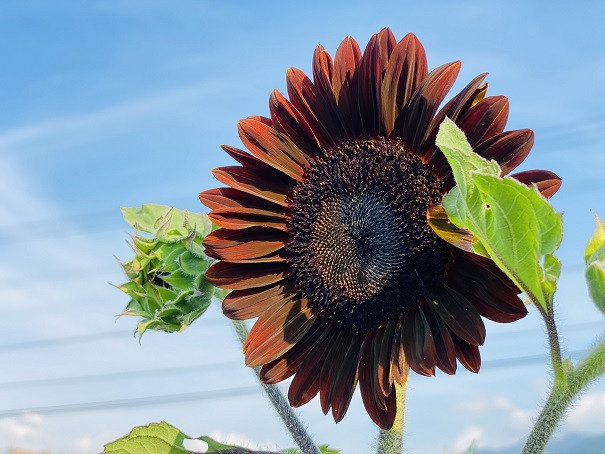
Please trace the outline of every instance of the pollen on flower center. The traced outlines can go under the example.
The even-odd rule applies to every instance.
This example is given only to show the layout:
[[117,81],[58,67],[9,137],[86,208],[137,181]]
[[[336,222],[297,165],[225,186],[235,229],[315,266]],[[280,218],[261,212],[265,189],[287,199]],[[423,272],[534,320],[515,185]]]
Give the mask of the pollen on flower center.
[[339,287],[350,297],[359,299],[373,295],[385,288],[400,272],[403,261],[403,245],[398,231],[395,211],[376,191],[356,195],[345,194],[331,196],[322,201],[322,208],[312,227],[310,247],[315,256],[315,262],[325,282],[332,282],[335,287]]
[[428,207],[440,204],[442,196],[440,183],[434,175],[430,166],[422,163],[418,156],[407,151],[401,141],[381,138],[347,142],[314,162],[306,172],[305,179],[293,189],[290,202],[293,213],[289,226],[292,241],[285,247],[291,252],[290,263],[301,293],[319,313],[359,333],[376,328],[391,317],[402,314],[416,305],[422,296],[429,295],[432,282],[442,278],[445,265],[449,260],[448,247],[427,225],[426,214]]

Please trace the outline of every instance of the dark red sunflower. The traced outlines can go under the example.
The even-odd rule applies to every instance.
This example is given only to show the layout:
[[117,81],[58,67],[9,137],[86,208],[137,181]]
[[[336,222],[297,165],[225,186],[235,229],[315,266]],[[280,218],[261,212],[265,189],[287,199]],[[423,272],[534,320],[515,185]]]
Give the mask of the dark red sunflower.
[[[297,68],[287,70],[288,99],[276,90],[270,95],[270,118],[255,116],[241,121],[237,127],[247,152],[228,146],[222,147],[239,165],[214,169],[215,178],[229,187],[207,190],[199,198],[212,210],[209,216],[220,228],[205,238],[206,254],[219,260],[205,275],[216,286],[232,290],[223,302],[223,312],[233,320],[257,318],[244,347],[248,367],[262,366],[261,380],[274,384],[294,375],[287,395],[292,406],[304,405],[319,393],[324,414],[331,408],[335,421],[342,420],[359,381],[363,402],[372,420],[383,429],[391,428],[397,409],[394,382],[405,383],[410,368],[421,375],[434,375],[436,367],[448,374],[455,374],[457,361],[475,373],[480,369],[479,347],[486,337],[482,317],[499,322],[512,322],[528,313],[511,281],[489,259],[472,253],[470,233],[453,228],[441,206],[442,195],[454,185],[451,168],[435,144],[437,129],[446,116],[458,124],[477,153],[498,162],[506,175],[524,161],[534,141],[531,129],[503,132],[508,116],[508,99],[502,96],[486,97],[485,73],[478,76],[438,111],[459,72],[460,62],[449,63],[428,72],[424,48],[412,33],[398,42],[388,28],[372,37],[363,53],[353,38],[344,39],[333,58],[319,45],[313,53],[313,81]],[[512,175],[525,184],[536,184],[546,197],[556,193],[561,180],[551,172],[535,170]]]

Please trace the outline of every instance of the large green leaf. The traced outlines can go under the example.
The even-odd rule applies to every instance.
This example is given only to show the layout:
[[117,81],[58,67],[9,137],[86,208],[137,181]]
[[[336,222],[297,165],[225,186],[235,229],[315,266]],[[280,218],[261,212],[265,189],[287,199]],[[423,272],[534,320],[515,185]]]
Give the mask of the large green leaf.
[[[146,426],[140,426],[136,427],[127,435],[113,442],[106,444],[102,454],[194,454],[184,448],[184,440],[192,439],[176,428],[165,422],[153,423]],[[205,442],[209,445],[205,453],[219,453],[226,450],[232,450],[239,447],[231,445],[226,445],[218,442],[210,437],[204,436],[196,438]]]
[[487,161],[473,151],[461,130],[447,117],[440,127],[437,139],[437,144],[446,157],[452,169],[456,185],[443,199],[443,206],[454,226],[471,230],[475,238],[474,251],[488,256],[507,274],[520,289],[547,311],[551,305],[561,265],[553,255],[562,241],[562,218],[535,187],[529,187],[509,177],[501,177],[501,169],[495,161]]

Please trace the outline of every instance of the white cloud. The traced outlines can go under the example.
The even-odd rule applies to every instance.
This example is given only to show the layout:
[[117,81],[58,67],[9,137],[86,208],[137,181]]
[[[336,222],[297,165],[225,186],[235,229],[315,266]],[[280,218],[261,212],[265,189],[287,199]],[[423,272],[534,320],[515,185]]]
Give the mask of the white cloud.
[[26,443],[31,443],[36,438],[35,436],[40,430],[44,422],[44,418],[39,414],[27,413],[18,417],[2,419],[0,421],[0,438],[4,443],[23,446]]
[[481,427],[477,426],[470,426],[463,431],[456,439],[453,445],[453,450],[454,454],[466,453],[471,446],[477,446],[482,440],[485,434],[485,430]]
[[599,393],[592,393],[584,395],[572,406],[565,421],[565,429],[573,432],[577,432],[594,435],[603,433],[605,429],[605,392]]

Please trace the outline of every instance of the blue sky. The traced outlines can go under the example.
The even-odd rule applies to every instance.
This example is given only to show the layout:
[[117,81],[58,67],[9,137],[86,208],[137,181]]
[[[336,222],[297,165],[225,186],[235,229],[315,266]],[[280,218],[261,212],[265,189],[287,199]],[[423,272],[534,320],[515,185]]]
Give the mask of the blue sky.
[[[124,281],[114,255],[128,259],[127,231],[118,207],[154,202],[204,212],[196,194],[217,185],[209,171],[230,161],[218,146],[223,143],[238,145],[236,121],[251,114],[268,114],[268,97],[274,87],[285,93],[285,70],[293,65],[310,74],[312,52],[319,42],[333,55],[342,38],[353,35],[363,48],[371,34],[390,26],[398,39],[413,31],[427,50],[430,68],[460,58],[464,64],[455,91],[477,74],[488,70],[489,93],[508,95],[511,105],[508,129],[531,127],[536,133],[535,147],[522,169],[547,168],[562,176],[565,185],[552,202],[564,214],[565,238],[559,253],[564,265],[556,307],[565,350],[574,354],[588,348],[603,330],[603,318],[589,303],[583,280],[582,250],[594,227],[591,209],[605,217],[602,171],[605,164],[605,29],[601,26],[605,7],[598,2],[459,1],[455,2],[356,1],[258,2],[121,0],[0,2],[0,106],[0,307],[2,311],[0,338],[0,452],[11,446],[65,453],[97,453],[105,443],[127,433],[135,425],[166,420],[192,436],[207,434],[238,437],[254,443],[285,448],[293,444],[255,386],[229,325],[216,307],[182,334],[147,333],[140,344],[130,335],[136,320],[113,321],[128,299],[108,284]],[[474,439],[479,445],[500,446],[524,438],[550,386],[546,337],[536,310],[515,325],[489,325],[482,372],[477,375],[461,372],[456,376],[410,377],[405,443],[410,453],[439,452],[458,453]],[[336,426],[314,400],[299,412],[317,439],[350,453],[369,451],[376,432],[357,395],[344,421]],[[562,432],[600,433],[605,425],[605,385],[602,380],[590,389],[572,411]],[[195,393],[172,403],[159,402],[157,396]]]

